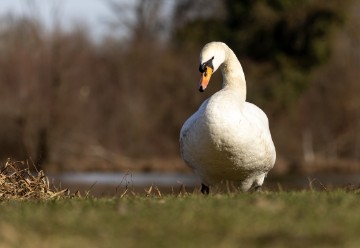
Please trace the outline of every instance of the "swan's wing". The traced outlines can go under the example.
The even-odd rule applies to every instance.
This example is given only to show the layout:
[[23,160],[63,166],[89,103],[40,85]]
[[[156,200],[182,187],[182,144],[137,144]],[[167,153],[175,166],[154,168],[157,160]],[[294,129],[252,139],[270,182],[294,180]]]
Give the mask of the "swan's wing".
[[[184,141],[191,130],[192,128],[193,130],[194,126],[198,120],[198,119],[202,118],[203,113],[206,106],[209,100],[208,98],[206,101],[204,101],[198,110],[186,120],[181,129],[180,134],[180,146],[182,147]],[[197,134],[192,134],[195,135]]]
[[269,123],[268,119],[266,115],[260,108],[253,104],[246,101],[243,109],[243,113],[246,118],[249,119],[250,122],[256,124],[257,126],[258,124],[261,129],[266,130],[270,133],[269,128]]
[[196,112],[186,120],[181,129],[180,134],[179,140],[180,144],[180,152],[181,156],[188,166],[193,167],[187,158],[185,150],[189,148],[188,147],[190,143],[191,140],[189,139],[193,139],[196,138],[191,136],[194,136],[194,131],[192,130],[196,124],[198,118],[198,111]]
[[269,123],[268,119],[266,115],[260,108],[255,105],[251,103],[246,102],[244,106],[243,113],[244,117],[253,125],[257,127],[256,129],[260,132],[260,137],[262,137],[262,141],[266,151],[267,155],[270,159],[269,163],[273,166],[275,162],[276,157],[276,153],[274,143],[273,143],[269,127]]
[[202,146],[198,142],[201,137],[200,131],[202,130],[200,123],[201,123],[208,100],[206,100],[195,113],[186,120],[181,129],[180,134],[179,140],[180,144],[180,152],[181,156],[188,166],[192,168],[196,167],[196,162],[191,159],[191,155],[189,155],[192,151],[197,149]]

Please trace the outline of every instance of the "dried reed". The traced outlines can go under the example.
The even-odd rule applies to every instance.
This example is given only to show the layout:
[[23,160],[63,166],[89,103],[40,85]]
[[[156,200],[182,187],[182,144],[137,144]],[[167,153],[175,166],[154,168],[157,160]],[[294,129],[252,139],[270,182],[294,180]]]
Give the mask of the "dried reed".
[[4,166],[1,168],[0,175],[0,201],[3,200],[19,199],[17,200],[34,199],[45,200],[62,198],[71,197],[68,189],[61,190],[54,187],[50,187],[49,179],[45,175],[42,170],[36,172],[35,174],[31,173],[29,168],[21,169],[25,163],[21,161],[12,161],[8,159]]

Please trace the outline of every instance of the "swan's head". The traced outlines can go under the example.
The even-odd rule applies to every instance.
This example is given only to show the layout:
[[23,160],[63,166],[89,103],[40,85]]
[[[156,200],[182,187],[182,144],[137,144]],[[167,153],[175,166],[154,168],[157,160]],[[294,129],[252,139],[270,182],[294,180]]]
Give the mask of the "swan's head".
[[227,45],[221,42],[212,42],[207,44],[206,44],[201,51],[200,56],[200,62],[199,71],[202,73],[201,78],[199,84],[199,91],[202,92],[205,90],[210,80],[211,76],[220,66],[225,60],[225,52]]

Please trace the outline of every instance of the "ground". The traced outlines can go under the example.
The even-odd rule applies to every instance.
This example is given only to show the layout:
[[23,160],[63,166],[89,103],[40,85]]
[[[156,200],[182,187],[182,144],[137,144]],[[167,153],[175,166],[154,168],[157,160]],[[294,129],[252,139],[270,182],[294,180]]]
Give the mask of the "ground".
[[154,190],[147,195],[134,195],[130,192],[110,198],[71,198],[47,200],[6,200],[0,202],[0,247],[14,247],[26,245],[26,247],[117,247],[185,247],[290,247],[350,247],[358,247],[360,243],[360,217],[358,210],[360,199],[357,190],[347,191],[343,190],[325,191],[307,191],[213,194],[206,196],[196,193],[175,194],[165,196]]

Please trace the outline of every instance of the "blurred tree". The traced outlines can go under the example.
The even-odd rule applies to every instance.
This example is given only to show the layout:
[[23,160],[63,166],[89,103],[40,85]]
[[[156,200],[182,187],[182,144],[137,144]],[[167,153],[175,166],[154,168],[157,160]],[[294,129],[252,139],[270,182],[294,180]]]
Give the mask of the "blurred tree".
[[344,19],[344,11],[349,1],[336,0],[332,1],[320,0],[313,1],[263,0],[241,0],[211,1],[200,1],[182,0],[177,2],[175,9],[174,41],[183,46],[192,47],[205,44],[210,41],[218,40],[227,43],[241,59],[247,61],[245,67],[247,77],[252,81],[249,85],[249,97],[251,102],[256,96],[256,102],[260,105],[264,105],[268,112],[277,112],[288,108],[307,86],[312,69],[329,58],[332,31],[335,26],[342,23]]
[[117,0],[108,0],[108,5],[113,14],[113,18],[108,23],[110,28],[116,31],[120,31],[125,37],[130,37],[131,43],[129,44],[136,45],[143,42],[151,43],[149,42],[159,41],[159,37],[163,36],[167,25],[162,14],[165,0],[140,0],[132,2],[131,3]]

